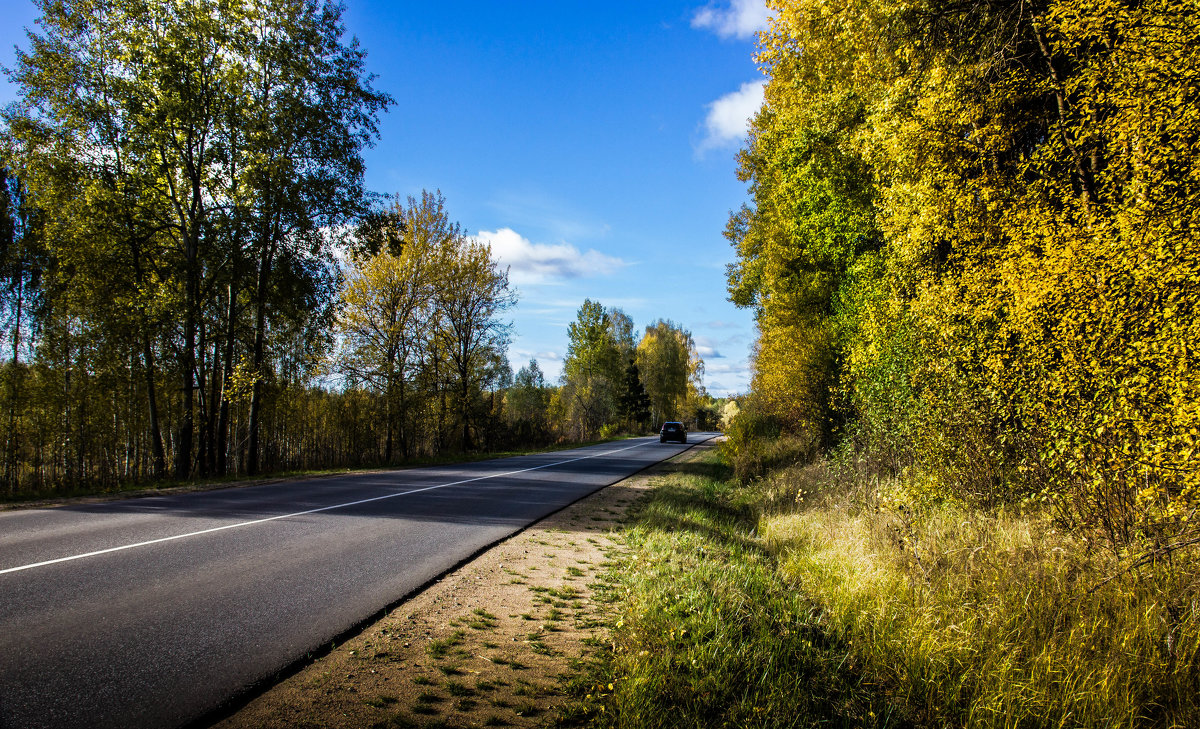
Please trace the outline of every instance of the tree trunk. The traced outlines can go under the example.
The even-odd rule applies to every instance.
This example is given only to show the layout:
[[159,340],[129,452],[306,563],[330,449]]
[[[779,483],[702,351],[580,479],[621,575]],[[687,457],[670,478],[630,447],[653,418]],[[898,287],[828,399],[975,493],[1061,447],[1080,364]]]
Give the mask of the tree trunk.
[[24,271],[19,268],[16,274],[17,288],[16,307],[12,337],[12,353],[9,383],[9,402],[8,425],[5,447],[5,466],[4,475],[8,493],[11,497],[16,492],[17,480],[16,456],[18,444],[18,435],[16,423],[17,405],[20,393],[18,380],[22,375],[19,368],[19,352],[23,309]]
[[462,420],[462,447],[463,453],[471,449],[471,442],[469,422],[469,383],[465,370],[460,372],[461,386],[460,416]]
[[262,371],[265,355],[266,300],[275,246],[274,235],[268,233],[270,240],[263,243],[259,268],[255,299],[256,311],[255,336],[253,350],[253,364],[255,376],[250,409],[249,436],[249,452],[247,458],[247,473],[252,475],[258,473],[260,456],[259,451],[259,434],[261,417],[263,377]]
[[392,395],[390,383],[384,388],[385,426],[386,430],[384,460],[385,464],[391,464],[393,452],[393,420]]
[[196,466],[196,470],[202,477],[208,475],[210,453],[209,448],[211,440],[211,420],[208,413],[208,387],[209,381],[206,376],[208,367],[208,343],[207,328],[202,320],[199,327],[197,350],[199,354],[197,362],[196,389],[198,396],[197,411],[199,415]]
[[407,419],[406,384],[404,377],[402,375],[399,382],[399,413],[398,417],[400,446],[402,459],[407,460],[410,454],[407,433],[406,423]]
[[440,453],[442,449],[445,423],[445,415],[447,407],[445,389],[442,382],[441,363],[435,348],[434,357],[434,385],[437,391],[438,399],[437,425],[435,443],[435,453]]
[[216,470],[217,475],[224,476],[228,471],[229,401],[228,381],[231,374],[234,346],[236,307],[235,309],[236,293],[231,283],[228,288],[227,325],[223,364],[224,375],[221,380],[220,395],[220,410],[218,418],[216,453],[217,457]]
[[150,418],[151,444],[153,459],[154,478],[160,480],[164,478],[166,473],[165,455],[157,403],[153,354],[148,331],[143,327],[142,338],[147,394],[148,413]]
[[204,465],[205,472],[209,474],[215,474],[217,467],[217,430],[219,423],[219,405],[221,393],[221,385],[224,379],[224,374],[220,354],[221,344],[219,334],[214,337],[212,345],[211,364],[208,393],[206,397],[206,432],[205,447],[206,457]]
[[195,401],[195,375],[198,313],[199,301],[199,274],[197,269],[198,243],[190,235],[187,244],[187,289],[185,307],[182,386],[183,404],[176,458],[175,474],[177,479],[184,480],[190,477],[192,461]]

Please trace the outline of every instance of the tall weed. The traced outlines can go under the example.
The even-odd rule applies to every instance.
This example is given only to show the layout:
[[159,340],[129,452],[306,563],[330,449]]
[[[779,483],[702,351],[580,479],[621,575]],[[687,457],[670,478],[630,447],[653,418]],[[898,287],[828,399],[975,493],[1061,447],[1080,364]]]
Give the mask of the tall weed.
[[[1044,513],[972,509],[948,503],[918,505],[885,497],[895,483],[863,487],[861,473],[823,463],[775,475],[769,493],[778,507],[762,516],[759,530],[790,586],[823,607],[833,638],[854,646],[870,679],[890,686],[907,705],[941,722],[978,727],[1069,727],[1200,726],[1200,586],[1195,555],[1176,555],[1103,584],[1123,563],[1081,536],[1063,533]],[[779,494],[794,493],[790,509],[778,508]]]

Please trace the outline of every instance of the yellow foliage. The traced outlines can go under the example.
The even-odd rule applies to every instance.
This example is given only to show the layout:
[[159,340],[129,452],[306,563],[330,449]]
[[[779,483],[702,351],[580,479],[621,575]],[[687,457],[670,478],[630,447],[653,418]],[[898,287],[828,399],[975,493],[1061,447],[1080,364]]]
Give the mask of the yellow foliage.
[[1109,0],[964,5],[783,0],[758,54],[770,81],[741,164],[755,203],[733,216],[728,233],[740,256],[729,272],[733,301],[757,308],[759,332],[753,387],[764,404],[795,427],[820,433],[845,415],[875,447],[887,449],[893,468],[914,467],[927,494],[991,503],[1044,494],[1070,523],[1101,527],[1120,542],[1151,531],[1183,529],[1200,504],[1200,316],[1200,2],[1157,0],[1135,6]]

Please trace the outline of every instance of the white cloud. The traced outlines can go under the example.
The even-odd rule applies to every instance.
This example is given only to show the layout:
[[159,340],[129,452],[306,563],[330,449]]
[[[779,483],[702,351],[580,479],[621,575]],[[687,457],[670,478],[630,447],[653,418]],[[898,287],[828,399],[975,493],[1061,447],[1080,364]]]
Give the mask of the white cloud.
[[723,38],[735,37],[739,39],[748,39],[758,32],[767,28],[770,11],[762,0],[732,0],[728,8],[712,3],[697,11],[693,18],[691,24],[693,28],[711,30]]
[[716,349],[716,343],[708,337],[700,336],[694,337],[697,352],[702,358],[709,359],[717,359],[725,357]]
[[718,363],[710,365],[706,363],[705,368],[706,374],[744,374],[749,372],[749,369],[745,363]]
[[627,262],[592,249],[582,252],[574,246],[566,243],[556,244],[535,244],[508,227],[494,231],[480,231],[475,238],[490,245],[493,254],[502,264],[510,267],[510,277],[514,284],[539,284],[580,277],[611,274],[626,266]]
[[738,143],[746,136],[750,120],[762,105],[764,98],[764,83],[759,81],[742,84],[739,90],[721,97],[707,106],[708,112],[705,122],[706,136],[699,146],[700,152]]

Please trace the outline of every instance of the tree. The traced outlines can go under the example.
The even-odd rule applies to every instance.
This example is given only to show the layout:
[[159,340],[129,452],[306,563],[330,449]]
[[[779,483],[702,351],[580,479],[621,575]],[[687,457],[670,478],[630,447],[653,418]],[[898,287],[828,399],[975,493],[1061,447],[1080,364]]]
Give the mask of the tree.
[[0,284],[0,342],[7,340],[8,364],[2,367],[5,377],[4,395],[7,401],[4,416],[5,425],[3,478],[8,494],[14,494],[18,484],[18,453],[21,430],[18,426],[18,414],[21,410],[26,367],[20,357],[34,350],[32,334],[42,299],[42,275],[46,262],[35,211],[26,204],[24,190],[19,180],[10,176],[7,169],[0,169]]
[[626,427],[633,429],[645,429],[651,421],[651,401],[642,382],[635,357],[630,356],[627,362],[620,392],[618,398],[618,412]]
[[[508,284],[507,270],[501,270],[487,246],[466,236],[459,225],[450,221],[442,194],[425,191],[419,199],[410,196],[405,204],[395,203],[388,213],[368,219],[367,238],[356,246],[359,252],[379,251],[355,263],[344,288],[338,329],[344,340],[339,369],[354,380],[364,382],[383,397],[386,416],[385,459],[392,459],[392,430],[399,432],[402,455],[409,455],[410,402],[419,387],[438,404],[437,434],[440,440],[450,386],[456,400],[461,449],[472,448],[472,426],[484,388],[503,389],[512,375],[505,356],[510,326],[500,316],[517,301]],[[399,245],[375,243],[399,240]]]
[[363,193],[361,150],[376,133],[376,116],[391,100],[371,90],[363,71],[363,51],[341,41],[340,7],[326,2],[274,0],[242,7],[205,1],[162,6],[133,0],[102,4],[41,0],[43,35],[30,35],[31,50],[19,52],[13,78],[22,90],[19,102],[4,112],[6,154],[27,183],[31,205],[56,212],[47,222],[46,239],[61,296],[49,316],[63,333],[80,321],[108,352],[96,362],[140,369],[143,383],[136,394],[147,406],[154,475],[166,471],[160,420],[174,418],[174,470],[181,477],[213,467],[224,471],[233,381],[242,374],[252,383],[245,468],[257,470],[265,383],[273,363],[286,364],[296,343],[318,350],[333,291],[326,230],[358,212]]
[[449,260],[437,293],[443,327],[441,331],[458,386],[459,415],[463,450],[471,449],[472,398],[487,381],[488,364],[508,347],[510,324],[500,319],[501,314],[516,304],[516,294],[509,289],[508,275],[491,256],[490,246],[485,243],[460,238]]
[[312,270],[308,262],[325,254],[323,228],[338,225],[361,213],[364,195],[362,150],[377,133],[376,114],[392,102],[389,96],[372,90],[364,73],[365,53],[354,44],[342,44],[341,6],[293,0],[274,0],[251,14],[248,56],[254,60],[248,85],[252,103],[244,112],[250,122],[244,129],[243,186],[252,202],[248,224],[256,266],[253,365],[258,376],[251,405],[249,473],[258,468],[257,441],[265,341],[272,312],[287,307],[291,300],[272,297],[274,278],[282,272],[304,275]]
[[355,381],[363,382],[382,396],[385,412],[383,420],[385,431],[384,461],[392,462],[394,438],[398,431],[401,456],[409,456],[409,443],[406,428],[411,387],[420,361],[422,329],[432,314],[430,304],[432,293],[431,281],[425,269],[427,250],[419,243],[406,246],[400,256],[395,256],[385,250],[366,260],[350,272],[343,287],[337,329],[342,338],[339,370]]
[[506,393],[507,410],[511,423],[525,422],[531,424],[533,430],[542,431],[547,427],[547,411],[550,393],[545,381],[544,374],[535,359],[531,359],[529,363],[517,371],[512,385]]
[[703,363],[696,350],[690,332],[669,321],[661,320],[652,325],[648,325],[638,346],[636,359],[646,392],[650,399],[653,416],[656,423],[681,419],[690,388],[698,388],[703,371]]
[[741,411],[736,399],[730,399],[721,406],[717,426],[723,431],[729,429],[733,421]]
[[613,323],[623,323],[627,318],[623,314],[615,317],[600,303],[585,299],[577,313],[577,320],[568,325],[568,349],[564,360],[563,391],[571,432],[581,440],[600,432],[602,427],[613,422],[617,397],[623,372],[622,347]]
[[1197,307],[1197,119],[1193,90],[1200,73],[1200,25],[1191,2],[957,2],[928,0],[902,5],[779,0],[772,28],[760,37],[759,61],[768,77],[764,106],[754,119],[738,175],[749,184],[753,203],[731,217],[727,232],[739,255],[729,272],[730,297],[756,311],[759,336],[754,364],[756,400],[792,429],[826,436],[852,431],[886,463],[926,476],[947,496],[984,505],[1051,493],[1064,523],[1102,528],[1116,542],[1183,530],[1200,497],[1192,434],[1200,425],[1193,347]]
[[[485,383],[489,362],[508,347],[511,325],[500,317],[516,303],[516,293],[509,289],[508,272],[492,257],[490,247],[487,243],[467,237],[455,226],[454,233],[447,238],[438,260],[438,283],[434,294],[438,310],[438,336],[443,344],[456,382],[462,450],[472,448],[471,427],[473,399]],[[439,194],[436,203],[440,210],[441,199]]]

